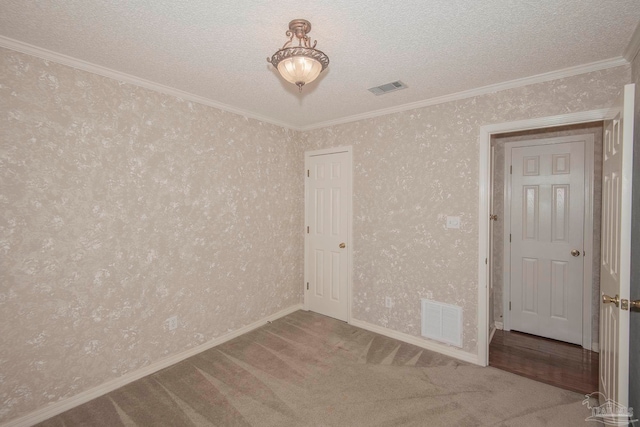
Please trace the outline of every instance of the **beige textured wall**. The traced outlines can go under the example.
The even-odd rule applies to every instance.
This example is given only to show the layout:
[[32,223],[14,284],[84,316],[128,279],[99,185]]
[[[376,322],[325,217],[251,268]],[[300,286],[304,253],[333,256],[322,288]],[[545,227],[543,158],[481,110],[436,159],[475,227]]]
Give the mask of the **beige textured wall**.
[[493,238],[496,243],[493,248],[493,270],[492,274],[494,299],[493,304],[494,319],[503,322],[503,256],[504,198],[504,144],[508,142],[545,138],[579,135],[593,135],[594,141],[593,215],[593,227],[594,233],[593,250],[591,256],[593,265],[592,272],[592,320],[591,324],[592,342],[599,343],[599,313],[600,255],[601,192],[602,182],[602,147],[603,135],[602,122],[559,127],[500,135],[492,138],[492,144],[495,148],[496,156],[496,163],[493,176],[494,213],[498,215],[498,221],[494,222],[493,233]]
[[[303,261],[303,154],[294,132],[0,48],[0,418],[1,422],[70,396],[251,323],[302,301]],[[179,315],[180,327],[169,333],[162,323],[171,315]]]
[[[630,80],[630,67],[624,66],[457,101],[306,132],[301,135],[308,150],[343,145],[354,145],[354,262],[353,317],[361,320],[415,336],[420,336],[420,300],[431,290],[435,299],[463,307],[464,319],[463,350],[475,354],[477,350],[478,146],[479,127],[483,125],[608,107],[621,87]],[[445,215],[459,215],[463,224],[459,230],[445,228]],[[395,306],[391,309],[385,308],[384,296],[393,297]]]
[[[345,145],[354,145],[354,318],[418,336],[420,329],[419,298],[432,291],[436,299],[464,307],[464,351],[476,353],[478,133],[480,125],[605,107],[631,75],[627,66],[303,133],[294,132],[0,48],[0,337],[0,422],[70,396],[231,331],[301,301],[303,234],[303,150]],[[461,230],[445,230],[445,215],[461,215]],[[182,321],[177,331],[166,332],[163,321],[176,313]],[[394,309],[384,309],[384,296],[394,297]]]
[[497,220],[490,222],[490,231],[492,238],[491,270],[490,283],[490,305],[489,310],[492,317],[490,321],[490,327],[494,327],[496,322],[503,322],[502,310],[503,286],[503,272],[504,264],[502,244],[503,240],[504,210],[504,202],[503,198],[504,186],[504,160],[505,152],[502,144],[495,145],[495,137],[491,137],[491,141],[493,156],[492,173],[492,197],[490,210],[492,214],[497,215]]

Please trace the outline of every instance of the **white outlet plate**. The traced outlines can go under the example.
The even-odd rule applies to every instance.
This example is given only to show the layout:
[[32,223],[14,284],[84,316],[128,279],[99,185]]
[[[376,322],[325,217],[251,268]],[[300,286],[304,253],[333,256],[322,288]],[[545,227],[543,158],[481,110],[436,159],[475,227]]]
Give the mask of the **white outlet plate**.
[[459,229],[460,227],[460,217],[458,216],[447,216],[446,221],[446,227],[452,229]]
[[385,300],[385,307],[390,308],[393,306],[393,299],[390,297],[386,297]]
[[177,316],[172,316],[166,320],[168,327],[169,330],[174,330],[177,328],[178,324],[178,320]]

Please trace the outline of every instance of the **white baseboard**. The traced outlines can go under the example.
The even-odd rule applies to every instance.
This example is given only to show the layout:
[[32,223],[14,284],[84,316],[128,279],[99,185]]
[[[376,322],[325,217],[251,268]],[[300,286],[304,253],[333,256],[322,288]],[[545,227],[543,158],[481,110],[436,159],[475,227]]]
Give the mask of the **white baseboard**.
[[437,343],[433,341],[403,333],[355,319],[351,319],[350,324],[357,327],[408,343],[429,350],[467,362],[479,365],[478,355],[469,353],[448,345]]
[[502,330],[504,329],[504,325],[503,322],[495,321],[494,324],[495,324],[495,328],[498,330]]
[[302,304],[297,304],[281,311],[200,345],[158,361],[138,370],[134,371],[68,398],[51,404],[3,424],[2,427],[27,427],[39,423],[68,410],[85,403],[132,382],[156,372],[218,345],[251,331],[269,322],[285,316],[303,308]]

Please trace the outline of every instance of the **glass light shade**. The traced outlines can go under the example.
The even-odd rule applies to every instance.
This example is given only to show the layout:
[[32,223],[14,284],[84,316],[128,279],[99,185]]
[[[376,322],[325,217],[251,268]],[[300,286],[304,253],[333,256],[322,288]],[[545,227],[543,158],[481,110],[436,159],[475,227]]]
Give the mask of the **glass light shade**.
[[285,80],[297,85],[300,87],[315,80],[323,69],[320,62],[312,58],[304,56],[295,56],[284,59],[277,66],[279,72]]

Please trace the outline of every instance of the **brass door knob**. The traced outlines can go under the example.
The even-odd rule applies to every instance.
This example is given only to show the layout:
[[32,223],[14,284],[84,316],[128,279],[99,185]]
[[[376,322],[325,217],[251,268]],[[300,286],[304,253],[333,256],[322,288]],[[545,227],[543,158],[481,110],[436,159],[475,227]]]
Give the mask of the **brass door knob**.
[[631,307],[631,308],[640,309],[640,300],[633,300],[629,303]]
[[602,302],[605,303],[611,303],[615,304],[616,307],[618,307],[620,303],[620,300],[619,295],[614,296],[616,297],[611,297],[607,295],[603,294],[602,297]]
[[577,257],[579,256],[581,252],[579,250],[575,249],[572,249],[574,250],[570,250],[572,251],[570,252],[572,256]]
[[344,243],[340,243],[339,245],[339,249],[340,248],[342,249],[346,247],[346,244]]

